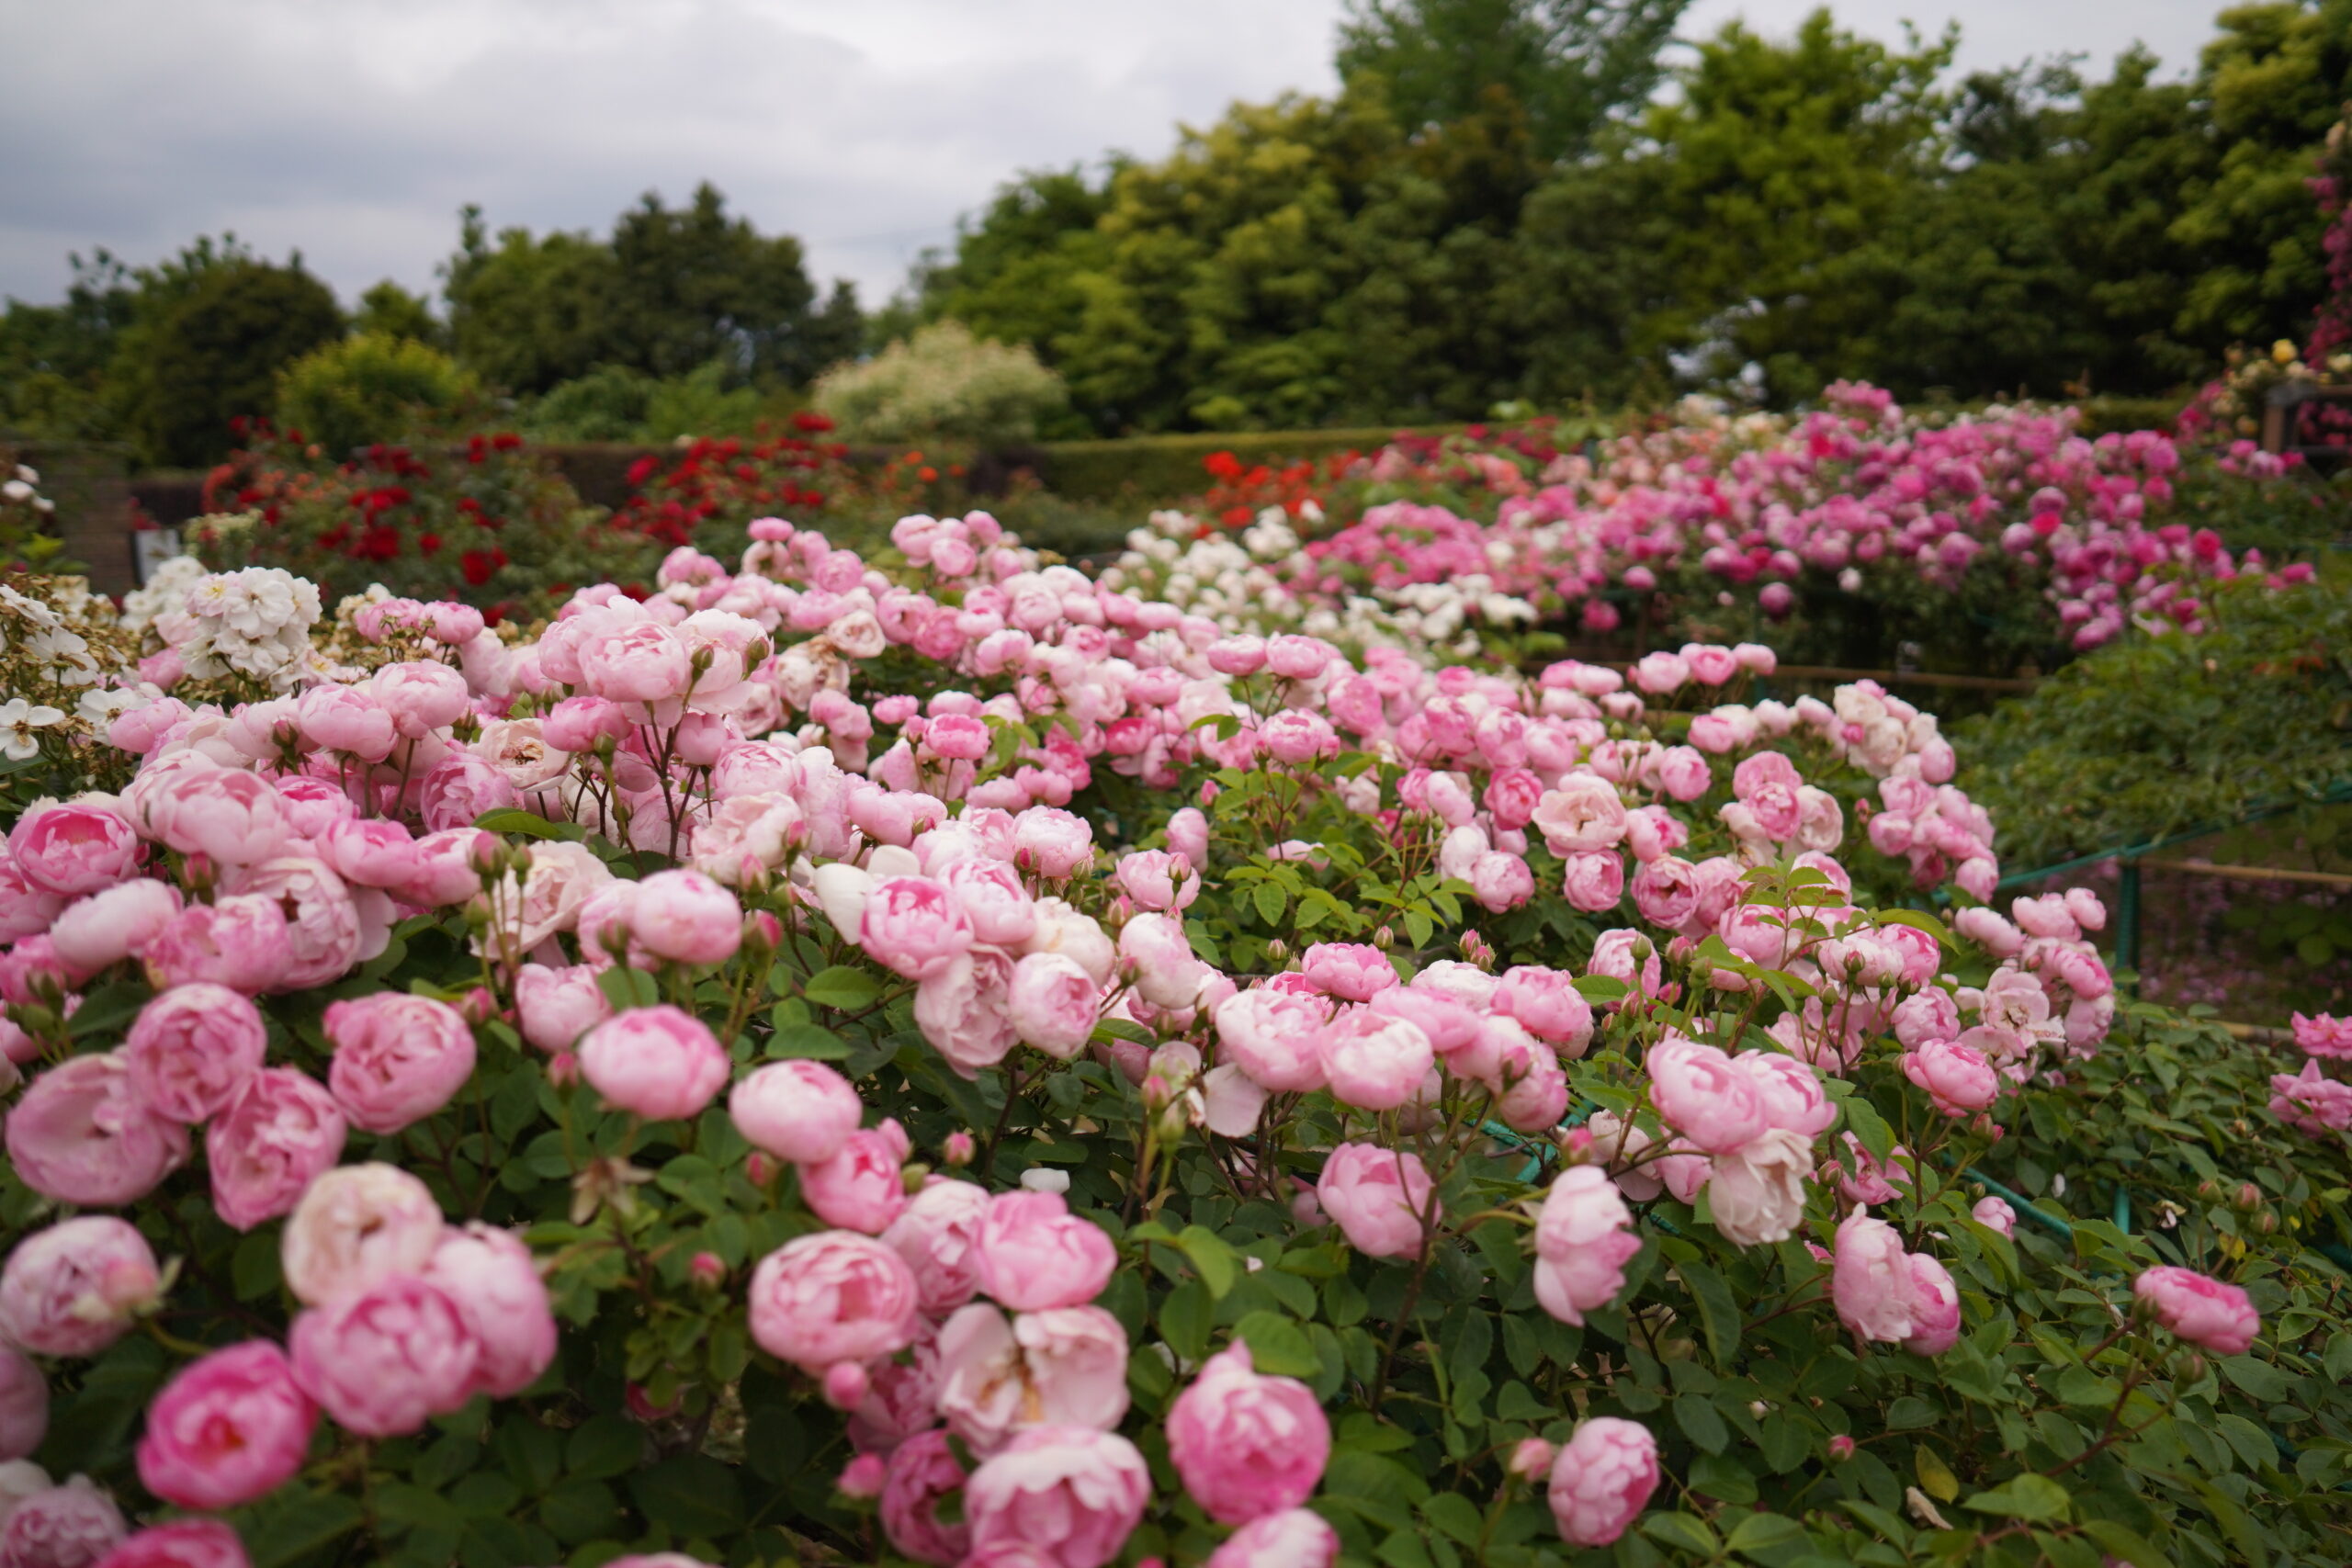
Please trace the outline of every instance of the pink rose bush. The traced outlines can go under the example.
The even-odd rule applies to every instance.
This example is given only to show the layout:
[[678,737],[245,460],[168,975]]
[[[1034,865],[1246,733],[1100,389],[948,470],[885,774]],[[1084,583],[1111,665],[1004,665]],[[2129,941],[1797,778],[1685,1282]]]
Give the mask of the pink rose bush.
[[[1995,899],[1998,838],[1932,717],[1870,682],[1802,695],[1765,648],[1692,641],[1634,662],[1443,663],[1433,597],[1418,631],[1366,640],[1339,621],[1261,629],[1047,561],[981,515],[907,519],[870,558],[771,518],[732,563],[681,546],[640,594],[599,583],[524,628],[375,594],[324,611],[269,575],[188,579],[114,641],[70,743],[78,783],[17,815],[0,869],[0,1562],[237,1562],[290,1540],[339,1561],[763,1561],[800,1550],[968,1567],[1407,1562],[1485,1538],[1498,1564],[1641,1540],[1671,1557],[1775,1514],[1828,1561],[1916,1551],[1894,1455],[1930,1441],[1973,1496],[2040,1474],[2154,1540],[2210,1529],[2194,1487],[2116,1488],[2152,1464],[2224,1467],[2197,1437],[2139,1435],[2159,1395],[2203,1434],[2275,1377],[2281,1439],[2330,1454],[2319,1376],[2340,1314],[2310,1260],[2327,1186],[2302,1175],[2345,1132],[2332,1020],[2304,1021],[2301,1073],[2153,1132],[2115,1107],[2272,1075],[2256,1049],[2183,1066],[2194,1027],[2119,997],[2088,894]],[[2144,484],[2160,457],[1979,450],[1983,432],[1922,447],[2019,482],[2041,461]],[[1789,520],[1692,510],[1667,524],[1736,558]],[[1896,557],[1950,473],[1871,520],[1823,520]],[[1915,463],[1832,419],[1808,428],[1851,463]],[[2182,1348],[2269,1368],[2224,1383]],[[2035,549],[2108,537],[2070,513]],[[1801,480],[1742,473],[1724,504]],[[2079,1360],[2120,1411],[2084,1404]]]

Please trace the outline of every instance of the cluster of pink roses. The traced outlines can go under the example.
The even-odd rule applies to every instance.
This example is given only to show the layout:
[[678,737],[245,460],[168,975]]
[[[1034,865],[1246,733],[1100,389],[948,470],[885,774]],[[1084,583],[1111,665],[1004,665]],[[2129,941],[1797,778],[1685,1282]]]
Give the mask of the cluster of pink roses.
[[2352,1021],[2326,1014],[2308,1017],[2299,1012],[2291,1020],[2295,1042],[2307,1056],[2300,1073],[2273,1075],[2270,1081],[2273,1093],[2268,1107],[2272,1114],[2292,1128],[2314,1137],[2352,1131],[2352,1083],[2324,1075],[2324,1061],[2352,1061]]
[[[1411,586],[1478,575],[1506,593],[1559,607],[1581,606],[1586,626],[1605,632],[1620,624],[1613,591],[1747,589],[1775,618],[1790,613],[1807,573],[1835,574],[1842,591],[1859,590],[1866,573],[1901,572],[1949,590],[1980,564],[2035,581],[2077,649],[2109,641],[2130,624],[2202,629],[2198,585],[2264,570],[2258,550],[2234,558],[2211,531],[2164,520],[2182,458],[2172,439],[2153,430],[2086,439],[2075,434],[2073,410],[2000,409],[1936,425],[1905,415],[1882,389],[1839,384],[1824,394],[1827,407],[1790,422],[1695,423],[1605,443],[1597,459],[1564,455],[1532,485],[1508,462],[1492,465],[1484,483],[1500,497],[1491,525],[1405,500],[1372,507],[1356,525],[1310,545],[1289,586],[1311,602],[1365,589],[1393,600]],[[1442,478],[1391,449],[1372,463],[1370,476],[1391,482]],[[2298,564],[2270,576],[2274,587],[2307,580],[2312,569]]]

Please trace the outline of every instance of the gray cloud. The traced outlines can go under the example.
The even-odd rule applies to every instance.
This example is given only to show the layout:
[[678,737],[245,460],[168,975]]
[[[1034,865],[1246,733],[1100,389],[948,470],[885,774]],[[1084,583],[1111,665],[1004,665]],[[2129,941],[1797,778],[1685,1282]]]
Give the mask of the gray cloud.
[[[599,229],[648,188],[675,202],[707,177],[764,230],[801,234],[819,275],[853,277],[870,302],[888,294],[922,247],[950,240],[955,220],[1018,168],[1092,161],[1113,147],[1154,155],[1172,145],[1175,123],[1211,121],[1233,100],[1330,88],[1329,43],[1340,0],[865,0],[849,6],[802,0],[0,0],[0,28],[17,68],[0,102],[0,293],[53,299],[66,281],[66,252],[104,245],[132,261],[155,260],[198,233],[230,230],[273,255],[296,249],[347,298],[386,275],[423,289],[455,243],[457,209],[477,201],[492,225]],[[1981,65],[2062,49],[2094,49],[2101,66],[2121,40],[2108,0],[1982,0],[1939,9],[1861,0],[1837,8],[1848,24],[1889,38],[1905,14],[1932,29],[1955,9],[1972,30],[1963,61]],[[2154,0],[2129,8],[2129,25],[2173,61],[2185,61],[2208,31],[2206,0]],[[1793,28],[1809,0],[1701,0],[1688,32],[1743,12],[1767,32]]]

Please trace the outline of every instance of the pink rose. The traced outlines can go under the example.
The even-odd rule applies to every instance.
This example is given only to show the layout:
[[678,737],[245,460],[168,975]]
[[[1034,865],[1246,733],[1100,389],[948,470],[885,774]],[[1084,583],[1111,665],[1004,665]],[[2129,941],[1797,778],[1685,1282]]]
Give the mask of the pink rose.
[[124,1539],[128,1529],[118,1506],[85,1476],[76,1475],[64,1484],[36,1491],[17,1500],[0,1524],[0,1568],[93,1568]]
[[1547,1499],[1561,1538],[1571,1546],[1596,1547],[1614,1543],[1639,1516],[1660,1481],[1656,1441],[1648,1430],[1636,1422],[1598,1416],[1577,1423],[1569,1440],[1559,1448],[1552,1467]]
[[1904,1348],[1924,1357],[1941,1355],[1958,1342],[1961,1326],[1961,1311],[1956,1287],[1944,1265],[1923,1254],[1911,1254],[1907,1260],[1912,1278],[1914,1303],[1912,1331],[1903,1341]]
[[24,1460],[39,1449],[46,1435],[49,1416],[49,1392],[40,1369],[27,1357],[5,1346],[0,1346],[0,1464]]
[[357,908],[344,884],[324,863],[305,854],[286,854],[234,868],[222,885],[228,893],[266,897],[287,912],[284,944],[273,956],[271,977],[265,988],[277,995],[309,988],[339,979],[355,963],[382,949],[390,923],[375,928],[373,947],[367,946]]
[[1019,813],[1014,819],[1014,865],[1042,878],[1054,881],[1068,877],[1091,859],[1093,849],[1091,824],[1070,812],[1048,807],[1034,807]]
[[871,1235],[882,1234],[904,1209],[907,1200],[901,1179],[901,1162],[908,1149],[905,1134],[894,1122],[885,1122],[880,1128],[850,1132],[838,1149],[824,1160],[800,1167],[801,1195],[817,1216],[830,1225]]
[[211,1352],[182,1369],[150,1403],[136,1460],[141,1481],[153,1495],[181,1507],[219,1511],[254,1502],[297,1475],[305,1460],[319,1410],[297,1382],[292,1366],[276,1343],[254,1338]]
[[2352,1129],[2352,1085],[2323,1077],[2317,1058],[2307,1059],[2300,1075],[2273,1075],[2270,1079],[2273,1094],[2267,1107],[2273,1115],[2287,1125],[2313,1137]]
[[1552,853],[1560,857],[1611,849],[1625,836],[1627,814],[1614,784],[1594,773],[1576,773],[1542,795],[1531,820]]
[[152,1111],[135,1091],[122,1052],[74,1056],[35,1077],[7,1115],[5,1142],[17,1176],[36,1191],[57,1201],[100,1207],[120,1206],[145,1195],[187,1156],[186,1128]]
[[1193,954],[1179,917],[1161,914],[1142,914],[1131,918],[1119,933],[1118,951],[1124,965],[1132,967],[1136,989],[1153,1006],[1182,1009],[1194,1004],[1207,969]]
[[1624,887],[1623,860],[1615,852],[1573,853],[1564,860],[1563,895],[1571,907],[1585,912],[1597,913],[1613,909],[1621,900]]
[[657,622],[648,620],[617,624],[606,623],[580,636],[575,648],[581,683],[594,695],[616,703],[655,703],[686,694],[694,680],[687,646],[672,629]]
[[183,1123],[199,1122],[221,1111],[263,1063],[267,1034],[259,1011],[246,997],[220,986],[200,983],[174,987],[147,1002],[128,1033],[121,1053],[128,1066],[132,1090],[154,1113]]
[[1016,1431],[1042,1424],[1114,1429],[1129,1405],[1126,1374],[1128,1348],[1125,1331],[1107,1311],[1091,1305],[1025,1314],[1010,1320],[993,1305],[978,1302],[959,1309],[942,1325],[938,1337],[938,1413],[978,1456],[995,1452]]
[[1117,1264],[1116,1247],[1102,1228],[1070,1213],[1060,1193],[1025,1190],[994,1194],[979,1227],[978,1269],[980,1289],[1001,1305],[1022,1313],[1088,1304],[1102,1291]]
[[970,1544],[970,1526],[960,1517],[951,1524],[938,1518],[939,1505],[961,1492],[966,1479],[944,1428],[934,1428],[910,1436],[891,1452],[878,1509],[890,1544],[902,1554],[938,1568],[953,1568],[966,1559]]
[[854,1088],[838,1071],[818,1061],[795,1059],[763,1065],[739,1082],[730,1094],[728,1110],[739,1132],[757,1148],[797,1164],[812,1165],[831,1158],[857,1128],[865,1109]]
[[420,868],[417,844],[405,827],[396,822],[372,818],[353,818],[334,822],[315,841],[316,853],[348,884],[396,890],[415,877]]
[[183,905],[179,889],[166,883],[139,877],[81,898],[60,913],[49,932],[60,961],[83,974],[95,975],[139,952],[175,917]]
[[1919,1280],[1894,1228],[1859,1208],[1842,1223],[1837,1235],[1832,1274],[1832,1297],[1838,1317],[1860,1339],[1900,1344],[1922,1329],[1940,1309],[1936,1302],[1921,1299]]
[[741,944],[743,915],[735,895],[699,871],[677,869],[657,873],[641,880],[628,917],[631,935],[644,949],[661,958],[698,965],[722,964],[735,953]]
[[1551,1315],[1564,1323],[1581,1327],[1586,1313],[1605,1309],[1624,1287],[1624,1267],[1641,1249],[1642,1242],[1633,1230],[1633,1218],[1604,1167],[1577,1165],[1560,1173],[1548,1190],[1538,1217],[1535,1237],[1537,1258],[1534,1279],[1537,1300]]
[[491,811],[514,807],[521,804],[521,795],[505,774],[478,756],[463,750],[451,752],[425,772],[416,786],[419,817],[429,832],[465,829]]
[[558,1330],[537,1263],[521,1239],[513,1233],[477,1222],[445,1230],[421,1277],[442,1289],[458,1311],[479,1348],[469,1390],[504,1399],[522,1393],[551,1365],[557,1350]]
[[1432,1213],[1430,1179],[1417,1155],[1363,1143],[1346,1143],[1336,1147],[1328,1157],[1316,1190],[1317,1199],[1340,1226],[1352,1247],[1370,1257],[1411,1257],[1419,1254],[1424,1239],[1424,1214]]
[[1031,953],[1015,963],[1004,1000],[1005,1012],[1018,1039],[1060,1060],[1070,1060],[1089,1043],[1100,1009],[1100,990],[1092,978],[1078,962],[1058,953]]
[[991,1201],[985,1190],[971,1182],[933,1177],[909,1201],[880,1238],[906,1261],[916,1280],[921,1310],[933,1317],[951,1312],[969,1302],[979,1287],[979,1236]]
[[295,1378],[300,1388],[345,1428],[366,1437],[401,1436],[420,1430],[431,1416],[457,1411],[472,1395],[481,1347],[464,1312],[444,1288],[413,1274],[394,1274],[359,1292],[298,1314],[291,1328],[290,1348]]
[[2312,1018],[2297,1012],[2290,1018],[2296,1044],[2310,1056],[2352,1059],[2352,1018],[2341,1019],[2324,1013]]
[[956,861],[941,870],[940,878],[965,908],[977,942],[1012,949],[1028,941],[1037,929],[1036,907],[1012,864],[989,857]]
[[1301,963],[1306,979],[1321,992],[1343,1001],[1362,1002],[1399,983],[1396,974],[1385,953],[1371,944],[1314,943],[1307,948]]
[[521,1032],[531,1044],[549,1054],[572,1049],[582,1033],[613,1016],[613,1008],[597,982],[595,969],[587,964],[560,967],[528,963],[515,970],[514,989]]
[[100,1561],[97,1568],[251,1568],[250,1560],[237,1533],[227,1524],[209,1518],[184,1518],[143,1529],[126,1538]]
[[160,990],[185,984],[211,983],[250,995],[269,987],[278,971],[288,943],[288,919],[277,902],[264,897],[226,896],[208,904],[190,904],[159,924],[139,952],[152,985]]
[[206,1150],[214,1210],[225,1223],[243,1232],[291,1211],[311,1180],[338,1163],[347,1138],[347,1122],[341,1108],[326,1089],[296,1069],[265,1067],[253,1076],[206,1131]]
[[1394,1110],[1412,1099],[1433,1063],[1434,1054],[1429,1036],[1414,1022],[1361,1008],[1351,1008],[1326,1029],[1321,1046],[1323,1065],[1332,1094],[1343,1103],[1369,1111]]
[[1593,1022],[1590,1008],[1575,986],[1575,977],[1566,972],[1538,966],[1517,965],[1505,972],[1493,995],[1493,1008],[1521,1023],[1531,1034],[1556,1047],[1570,1057],[1580,1056],[1590,1039]]
[[1731,1152],[1715,1155],[1708,1179],[1710,1207],[1717,1231],[1727,1240],[1743,1247],[1767,1245],[1788,1239],[1803,1219],[1813,1163],[1811,1136],[1776,1125]]
[[1002,1548],[1025,1548],[1046,1568],[1102,1568],[1115,1557],[1139,1522],[1151,1493],[1149,1472],[1140,1453],[1124,1438],[1083,1427],[1041,1426],[1023,1430],[972,1473],[964,1487],[974,1555]]
[[1294,1508],[1259,1517],[1241,1527],[1210,1556],[1204,1568],[1335,1568],[1341,1546],[1338,1533],[1320,1516],[1306,1508]]
[[1774,1050],[1749,1050],[1734,1058],[1734,1064],[1756,1088],[1769,1125],[1796,1134],[1807,1143],[1827,1130],[1837,1118],[1837,1108],[1824,1089],[1818,1070],[1804,1061]]
[[876,883],[865,902],[857,940],[869,954],[902,977],[919,981],[943,970],[975,941],[970,919],[960,900],[943,884],[927,876],[895,876]]
[[1662,1118],[1698,1148],[1711,1153],[1730,1152],[1757,1137],[1770,1125],[1764,1101],[1755,1084],[1720,1049],[1671,1035],[1651,1047],[1647,1059],[1652,1101]]
[[282,1237],[281,1269],[289,1291],[308,1306],[321,1306],[361,1293],[386,1277],[421,1270],[437,1247],[444,1223],[430,1191],[413,1175],[389,1164],[372,1162],[326,1170],[312,1181],[297,1202]]
[[2133,1295],[2157,1323],[2185,1341],[2219,1355],[2241,1355],[2248,1352],[2260,1330],[2260,1318],[2245,1290],[2184,1268],[2162,1265],[2143,1271],[2132,1283]]
[[1693,865],[1671,854],[1661,854],[1644,863],[1632,878],[1632,890],[1637,911],[1645,921],[1669,931],[1678,930],[1695,917],[1702,895]]
[[1928,1094],[1937,1110],[1950,1116],[1965,1116],[1992,1106],[2002,1086],[1999,1075],[1980,1049],[1960,1042],[1929,1040],[1905,1053],[1900,1061],[1905,1076]]
[[327,1086],[352,1125],[379,1135],[396,1133],[445,1107],[470,1078],[478,1057],[472,1031],[457,1010],[426,997],[383,991],[356,999],[334,1002],[326,1009],[322,1024],[334,1048]]
[[391,718],[400,735],[414,739],[450,726],[468,710],[470,702],[464,678],[458,671],[437,661],[421,660],[385,664],[370,677],[368,691]]
[[7,851],[19,874],[37,891],[71,898],[97,892],[128,879],[137,865],[141,844],[132,825],[119,810],[89,800],[35,805],[27,809],[7,836]]
[[1323,1030],[1329,1014],[1329,1004],[1317,997],[1260,987],[1236,993],[1217,1005],[1215,1014],[1221,1060],[1230,1061],[1261,1087],[1272,1092],[1297,1092],[1321,1088],[1325,1080],[1322,1049]]
[[170,848],[185,855],[201,853],[221,866],[258,862],[280,852],[288,835],[283,799],[266,780],[239,769],[195,767],[179,770],[164,780],[147,801],[146,817],[150,831]]
[[1238,1340],[1207,1360],[1170,1410],[1166,1426],[1170,1457],[1189,1494],[1212,1518],[1234,1526],[1297,1506],[1311,1495],[1321,1477],[1332,1446],[1329,1424],[1309,1387],[1292,1378],[1257,1374],[1248,1345]]
[[2005,1200],[1988,1195],[1972,1208],[1972,1217],[1979,1224],[2006,1236],[2014,1236],[2017,1220],[2015,1210]]
[[135,1313],[152,1307],[158,1299],[160,1275],[153,1254],[141,1234],[125,1221],[105,1215],[71,1218],[35,1233],[17,1244],[0,1275],[0,1337],[26,1350],[54,1357],[89,1357],[115,1342],[129,1326]]
[[754,1270],[749,1291],[751,1332],[763,1349],[817,1376],[839,1361],[870,1362],[893,1354],[915,1341],[918,1323],[918,1295],[913,1273],[895,1251],[878,1240],[836,1229],[801,1236],[763,1258]]
[[306,740],[314,748],[346,755],[368,764],[382,761],[392,750],[397,737],[392,716],[364,688],[321,683],[303,692],[297,704],[297,723]]
[[429,908],[463,903],[482,890],[482,878],[478,867],[501,846],[495,835],[468,826],[431,833],[414,841],[416,870],[414,876],[393,890],[405,901]]
[[1010,991],[1015,970],[1013,960],[1000,949],[977,946],[954,957],[917,983],[913,1013],[920,1032],[958,1074],[969,1079],[1001,1060],[1020,1040],[1010,1012]]
[[726,1084],[731,1073],[731,1061],[707,1025],[683,1010],[667,1004],[625,1011],[591,1030],[578,1045],[581,1074],[609,1105],[649,1121],[685,1120],[699,1114]]

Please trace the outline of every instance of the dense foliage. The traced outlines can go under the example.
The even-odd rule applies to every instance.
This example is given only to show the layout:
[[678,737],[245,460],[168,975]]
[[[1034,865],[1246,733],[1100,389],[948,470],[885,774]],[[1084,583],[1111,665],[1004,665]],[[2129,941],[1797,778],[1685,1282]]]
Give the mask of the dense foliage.
[[[2233,342],[2303,336],[2323,280],[2323,223],[2304,183],[2352,85],[2352,12],[2342,0],[2232,7],[2189,81],[2166,80],[2151,56],[2128,51],[2102,80],[2049,62],[1951,82],[1948,42],[1900,51],[1845,32],[1822,11],[1782,41],[1728,26],[1672,72],[1673,92],[1590,134],[1592,102],[1568,108],[1584,73],[1630,83],[1616,47],[1654,34],[1671,7],[1425,2],[1363,7],[1340,52],[1367,68],[1339,98],[1238,107],[1159,163],[1114,162],[1097,180],[1075,172],[1032,175],[1005,188],[922,282],[923,310],[1037,348],[1095,430],[1243,429],[1484,415],[1496,401],[1653,399],[1683,374],[1737,381],[1779,400],[1808,398],[1837,376],[1869,378],[1905,395],[2165,389],[2211,367]],[[1513,60],[1467,92],[1468,62]],[[1585,42],[1556,59],[1543,40],[1561,28]]]
[[[0,905],[8,1060],[0,1451],[14,1461],[0,1551],[27,1568],[151,1564],[915,1562],[968,1568],[1792,1562],[2339,1563],[2346,1557],[2352,1338],[2342,1286],[2349,1031],[2324,1019],[2273,1055],[2118,996],[2091,940],[2106,912],[2081,894],[1990,909],[1995,822],[1960,789],[1935,720],[1865,683],[1788,706],[1756,696],[1770,651],[1696,645],[1616,671],[1437,669],[1426,648],[1262,637],[1043,564],[978,515],[904,518],[886,556],[760,519],[738,564],[676,550],[641,603],[600,584],[517,639],[461,604],[323,595],[277,570],[173,574],[115,616],[63,582],[2,596],[14,820]],[[1950,924],[1904,905],[1935,891],[1958,906]]]
[[1066,394],[1058,377],[1041,366],[1030,349],[981,340],[960,323],[950,321],[929,324],[865,362],[836,366],[817,381],[812,400],[847,440],[894,445],[946,442],[968,448],[1002,446],[1034,441],[1041,421],[1066,404]]

